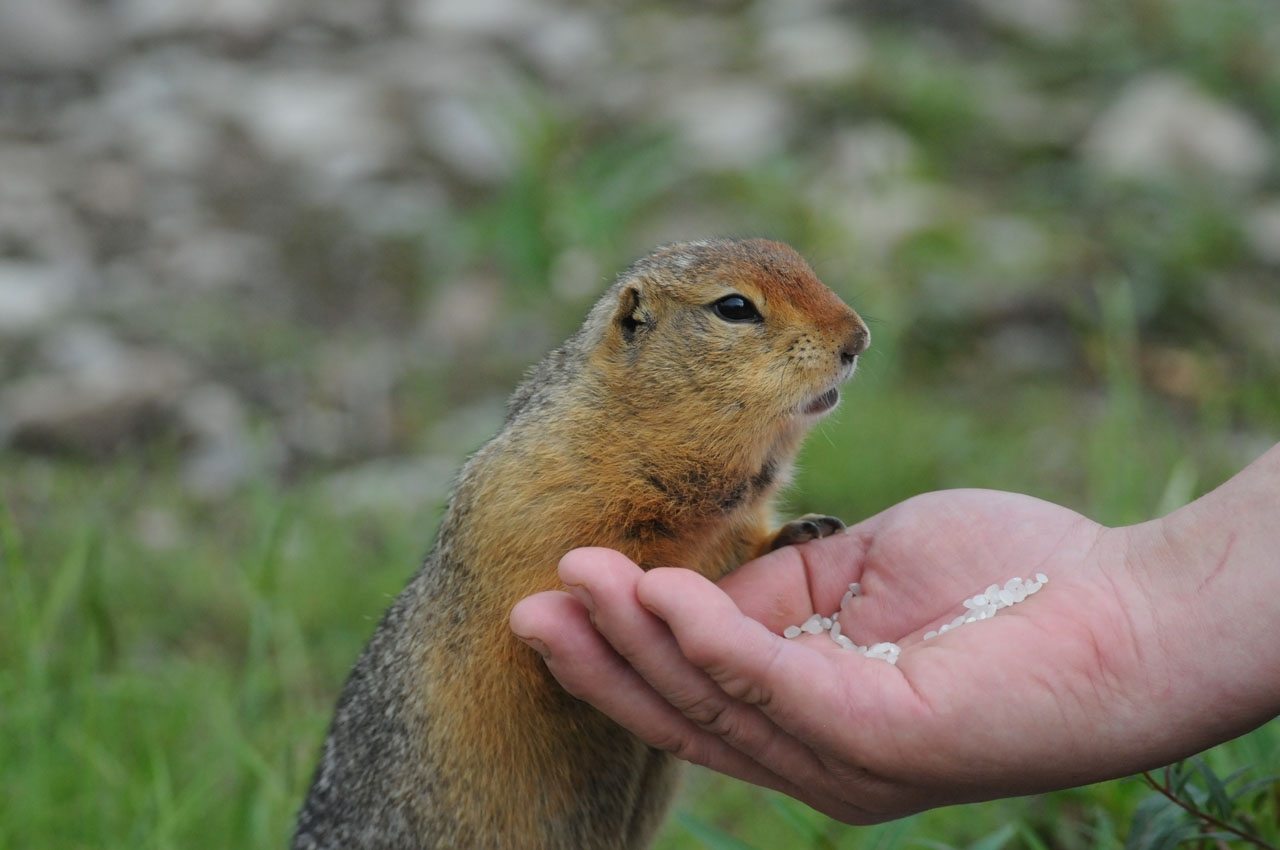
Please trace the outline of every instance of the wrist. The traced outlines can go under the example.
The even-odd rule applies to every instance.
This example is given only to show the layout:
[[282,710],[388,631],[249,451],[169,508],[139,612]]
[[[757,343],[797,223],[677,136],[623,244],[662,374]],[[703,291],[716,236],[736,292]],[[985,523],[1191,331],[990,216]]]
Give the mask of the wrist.
[[1280,531],[1274,518],[1280,514],[1280,446],[1216,490],[1159,520],[1122,530],[1128,541],[1125,566],[1138,592],[1127,602],[1134,615],[1136,648],[1146,668],[1153,708],[1169,721],[1163,733],[1169,761],[1241,734],[1280,714],[1280,678],[1272,672],[1280,668],[1280,642],[1275,625],[1280,622],[1280,574],[1273,554],[1280,550]]

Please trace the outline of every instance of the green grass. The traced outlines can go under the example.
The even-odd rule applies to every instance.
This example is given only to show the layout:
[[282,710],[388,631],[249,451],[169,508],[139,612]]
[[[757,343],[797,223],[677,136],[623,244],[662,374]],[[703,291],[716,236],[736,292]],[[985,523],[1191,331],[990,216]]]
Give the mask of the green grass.
[[[286,490],[265,483],[226,505],[203,505],[183,497],[166,457],[109,461],[99,467],[8,454],[0,465],[0,847],[276,847],[284,842],[311,770],[338,685],[374,622],[428,546],[435,517],[333,516],[317,485],[304,483]],[[821,508],[855,520],[921,490],[958,485],[1020,488],[1118,523],[1147,517],[1221,480],[1236,460],[1226,435],[1208,433],[1119,376],[1083,411],[1080,392],[1062,387],[1016,386],[989,407],[974,407],[949,394],[901,385],[888,360],[872,360],[835,418],[811,439],[790,504],[797,510]],[[1044,797],[931,812],[898,824],[866,829],[841,827],[758,789],[699,773],[693,776],[659,848],[731,846],[701,843],[720,829],[754,847],[885,848],[938,843],[968,847],[993,836],[1009,848],[1119,846],[1146,786],[1121,782]],[[1274,724],[1212,755],[1224,770],[1276,763],[1280,737]],[[172,527],[173,540],[153,531],[159,518]]]
[[[807,196],[824,181],[822,132],[798,137],[786,153],[749,171],[707,174],[684,162],[661,127],[634,133],[575,119],[534,96],[505,119],[522,143],[513,179],[385,248],[382,266],[401,322],[451,281],[479,268],[506,284],[498,338],[465,353],[472,373],[442,359],[410,370],[395,391],[406,431],[427,435],[456,408],[507,390],[527,361],[578,323],[589,296],[550,285],[567,255],[595,264],[598,285],[676,222],[696,222],[717,234],[766,234],[792,241],[871,323],[875,342],[840,409],[807,443],[787,508],[860,519],[921,491],[961,485],[1016,490],[1059,502],[1108,524],[1136,522],[1172,509],[1225,479],[1280,432],[1280,372],[1270,351],[1221,317],[1211,296],[1240,286],[1270,299],[1276,277],[1243,249],[1238,199],[1205,185],[1119,186],[1088,172],[1065,142],[1008,139],[990,129],[974,89],[989,64],[999,65],[1041,95],[1106,103],[1131,74],[1173,67],[1241,106],[1269,133],[1280,131],[1280,68],[1274,0],[1149,0],[1131,4],[1084,2],[1093,23],[1073,44],[1045,48],[1001,36],[939,52],[913,20],[889,22],[894,3],[867,14],[875,69],[855,84],[813,96],[805,106],[837,128],[864,120],[891,120],[913,137],[913,177],[945,188],[933,224],[878,255]],[[392,514],[334,513],[319,468],[289,482],[263,480],[226,502],[202,503],[182,491],[175,449],[161,444],[92,462],[0,452],[0,848],[271,848],[285,845],[342,679],[386,605],[428,549],[439,510]],[[658,845],[663,850],[736,847],[888,850],[938,846],[1046,850],[1124,847],[1152,792],[1139,781],[1121,781],[1039,797],[940,810],[876,828],[846,828],[765,791],[695,770]],[[309,248],[343,225],[319,210],[296,220],[295,271],[347,320],[250,310],[229,299],[158,313],[164,326],[131,328],[136,337],[173,345],[234,372],[305,365],[323,340],[380,333],[379,317],[360,313],[364,284],[335,276]],[[978,222],[988,216],[1021,216],[1052,237],[1042,268],[999,268],[983,250]],[[988,334],[1011,326],[1052,342],[1063,361],[1032,373],[1003,369]],[[1274,723],[1209,755],[1219,773],[1280,764],[1280,731]],[[475,443],[465,437],[407,437],[402,448],[462,453]],[[988,314],[982,299],[1018,306],[1034,295],[1028,315]],[[1258,805],[1261,827],[1276,842],[1275,799]]]

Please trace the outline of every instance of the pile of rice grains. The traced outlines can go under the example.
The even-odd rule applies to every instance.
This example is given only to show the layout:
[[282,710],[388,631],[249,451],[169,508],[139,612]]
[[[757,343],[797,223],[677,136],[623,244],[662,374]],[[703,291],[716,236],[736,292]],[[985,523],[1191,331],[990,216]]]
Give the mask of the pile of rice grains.
[[[990,618],[999,610],[1023,601],[1049,581],[1045,573],[1037,573],[1031,581],[1025,581],[1019,577],[1012,578],[1002,587],[993,583],[984,591],[963,601],[965,612],[936,630],[925,633],[922,639],[929,640],[962,625]],[[782,633],[785,638],[792,639],[804,634],[817,634],[826,632],[834,642],[843,648],[854,650],[867,657],[880,659],[896,664],[902,648],[892,642],[880,642],[865,646],[857,644],[843,633],[839,619],[841,611],[856,596],[861,595],[860,583],[853,582],[841,600],[840,609],[830,616],[815,614],[802,624],[790,626]]]

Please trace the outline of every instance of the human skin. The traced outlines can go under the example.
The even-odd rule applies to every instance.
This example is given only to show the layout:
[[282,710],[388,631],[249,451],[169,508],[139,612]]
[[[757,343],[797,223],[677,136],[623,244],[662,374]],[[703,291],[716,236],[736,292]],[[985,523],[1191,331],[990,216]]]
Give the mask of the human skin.
[[[683,568],[642,569],[611,549],[578,549],[564,556],[559,573],[568,590],[538,594],[521,601],[510,614],[512,631],[542,654],[550,671],[570,693],[591,703],[653,746],[727,774],[789,794],[849,824],[879,822],[941,805],[1051,790],[1116,777],[1167,763],[1243,733],[1280,714],[1280,499],[1279,444],[1213,492],[1159,520],[1110,529],[1060,506],[1022,495],[980,490],[941,491],[912,498],[850,528],[847,533],[780,550],[744,565],[716,585]],[[994,583],[1041,572],[1051,581],[1033,597],[996,615],[923,641],[923,634],[962,613],[961,601]],[[842,649],[825,634],[780,638],[783,628],[835,610],[853,580],[863,588],[840,617],[844,632],[859,644],[893,640],[904,648],[896,666]]]

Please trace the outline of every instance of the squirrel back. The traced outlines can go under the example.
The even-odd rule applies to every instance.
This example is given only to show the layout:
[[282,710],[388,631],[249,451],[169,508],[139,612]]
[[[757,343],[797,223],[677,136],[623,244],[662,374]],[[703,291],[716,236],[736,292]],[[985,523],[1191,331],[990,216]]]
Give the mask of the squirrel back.
[[787,246],[759,239],[667,245],[633,264],[595,304],[581,329],[532,369],[510,399],[505,424],[462,468],[432,552],[385,615],[345,684],[294,838],[293,848],[489,848],[499,850],[635,850],[647,846],[674,790],[675,762],[558,688],[534,653],[509,634],[506,615],[521,597],[559,586],[555,567],[565,551],[586,545],[616,548],[643,566],[686,566],[714,578],[770,548],[821,534],[812,524],[772,527],[771,497],[785,484],[804,432],[832,407],[870,337],[859,316],[819,282],[802,258]]

